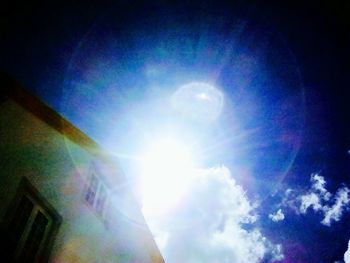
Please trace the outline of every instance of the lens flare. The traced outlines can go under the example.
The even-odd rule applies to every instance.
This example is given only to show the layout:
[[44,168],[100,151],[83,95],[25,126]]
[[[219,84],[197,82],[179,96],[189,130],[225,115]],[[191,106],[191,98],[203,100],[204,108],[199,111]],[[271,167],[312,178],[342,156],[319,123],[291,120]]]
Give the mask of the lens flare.
[[175,109],[180,112],[185,116],[197,121],[211,122],[218,118],[221,113],[223,106],[224,98],[223,94],[220,90],[209,84],[202,82],[191,82],[179,88],[173,95],[172,100],[172,104]]

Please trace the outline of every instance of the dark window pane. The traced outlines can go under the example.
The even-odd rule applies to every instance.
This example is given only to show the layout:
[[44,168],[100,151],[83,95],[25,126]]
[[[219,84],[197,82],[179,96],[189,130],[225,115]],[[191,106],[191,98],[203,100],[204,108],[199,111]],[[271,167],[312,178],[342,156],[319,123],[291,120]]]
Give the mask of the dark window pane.
[[29,234],[22,251],[20,258],[20,262],[34,262],[36,254],[37,254],[39,247],[43,239],[48,222],[48,219],[45,217],[46,216],[39,211],[38,212],[32,225]]
[[9,249],[12,256],[14,252],[22,235],[27,223],[31,213],[34,205],[26,196],[22,196],[22,197],[16,210],[13,217],[8,230],[9,240]]

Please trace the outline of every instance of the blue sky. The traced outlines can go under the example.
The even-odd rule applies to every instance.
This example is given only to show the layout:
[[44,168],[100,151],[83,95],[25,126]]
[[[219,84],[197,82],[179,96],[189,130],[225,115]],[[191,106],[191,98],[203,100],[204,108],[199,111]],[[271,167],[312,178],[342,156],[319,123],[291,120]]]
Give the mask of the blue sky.
[[[349,52],[345,47],[350,41],[345,33],[349,24],[343,20],[341,7],[323,5],[318,10],[313,4],[287,3],[283,6],[259,1],[249,4],[238,1],[234,4],[222,3],[167,4],[160,2],[129,4],[124,2],[85,4],[56,3],[32,5],[25,11],[9,9],[14,16],[5,17],[1,46],[1,68],[14,76],[41,98],[119,158],[137,195],[142,195],[139,185],[141,153],[159,138],[172,136],[191,148],[196,165],[183,199],[165,215],[144,211],[167,262],[209,262],[342,262],[350,238],[349,217],[349,116],[349,93],[346,89],[349,83],[346,71]],[[210,99],[198,104],[197,95]],[[199,88],[192,83],[202,83]],[[14,23],[16,16],[21,19]]]

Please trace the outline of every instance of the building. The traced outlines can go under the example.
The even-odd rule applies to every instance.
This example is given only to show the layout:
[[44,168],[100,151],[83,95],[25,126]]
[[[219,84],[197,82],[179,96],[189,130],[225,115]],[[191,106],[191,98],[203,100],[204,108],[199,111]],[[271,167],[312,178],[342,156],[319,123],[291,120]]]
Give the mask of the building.
[[131,262],[135,263],[152,262],[164,262],[144,219],[139,207],[120,169],[112,157],[90,138],[60,115],[24,89],[16,81],[4,74],[0,75],[0,84],[2,92],[0,103],[0,169],[0,221],[2,262],[91,262],[95,263],[110,262]]

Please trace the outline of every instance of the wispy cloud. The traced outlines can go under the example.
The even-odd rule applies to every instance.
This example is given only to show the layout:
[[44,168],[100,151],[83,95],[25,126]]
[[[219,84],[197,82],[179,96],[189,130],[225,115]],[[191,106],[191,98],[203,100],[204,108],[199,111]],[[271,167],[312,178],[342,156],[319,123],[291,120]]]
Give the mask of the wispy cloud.
[[283,211],[282,213],[282,209],[280,209],[275,213],[269,214],[269,218],[273,221],[276,222],[284,220],[285,217]]
[[342,215],[344,210],[347,206],[348,205],[350,200],[349,197],[349,190],[347,187],[343,187],[339,189],[338,190],[335,197],[335,203],[331,206],[327,205],[323,207],[324,217],[324,218],[321,223],[325,225],[330,226],[332,221],[339,221]]
[[326,181],[324,177],[318,174],[312,174],[310,178],[311,186],[306,192],[300,192],[289,189],[285,192],[284,200],[283,198],[282,202],[282,206],[288,207],[298,213],[302,214],[306,214],[310,211],[321,213],[323,217],[322,224],[326,226],[331,226],[332,222],[336,222],[340,220],[344,212],[349,206],[350,201],[349,194],[350,191],[348,187],[342,186],[337,190],[335,195],[332,195],[326,188]]
[[326,186],[326,182],[323,176],[322,176],[317,173],[313,173],[315,174],[311,174],[311,176],[310,180],[312,184],[312,189],[318,193],[324,200],[329,200],[331,197],[331,195],[325,187]]
[[219,167],[201,171],[192,186],[186,199],[179,208],[166,218],[148,218],[149,224],[155,235],[166,262],[171,263],[230,263],[234,262],[247,263],[259,262],[263,260],[270,262],[283,259],[282,246],[273,244],[264,236],[259,228],[253,225],[258,217],[255,212],[256,207],[248,198],[242,187],[237,184],[226,167]]
[[318,211],[322,209],[321,200],[318,194],[313,192],[300,196],[301,205],[300,206],[300,211],[302,214],[306,214],[308,209],[308,208],[312,208],[314,211]]

